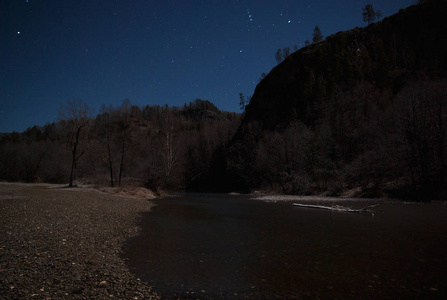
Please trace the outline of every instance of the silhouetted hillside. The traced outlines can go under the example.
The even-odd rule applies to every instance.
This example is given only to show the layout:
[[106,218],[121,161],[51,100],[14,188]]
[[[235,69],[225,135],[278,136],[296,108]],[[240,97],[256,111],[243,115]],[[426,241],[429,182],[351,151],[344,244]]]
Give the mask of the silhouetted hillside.
[[[333,194],[338,194],[347,189],[362,185],[362,190],[377,195],[387,192],[400,190],[404,186],[411,186],[415,189],[445,180],[445,116],[445,96],[446,84],[440,79],[445,77],[447,66],[447,1],[434,0],[402,10],[398,13],[370,26],[331,35],[324,40],[305,47],[294,53],[270,72],[258,85],[250,102],[246,107],[245,117],[227,151],[226,162],[227,188],[245,190],[260,188],[299,194],[329,191]],[[405,110],[412,105],[420,105],[417,110],[426,109],[427,115],[416,117],[417,111]],[[426,125],[427,130],[421,140],[417,141],[418,130]],[[424,124],[410,124],[410,117],[419,118]],[[437,119],[438,124],[429,124],[425,118]],[[403,153],[389,153],[393,150]]]
[[198,99],[181,107],[155,106],[134,106],[126,99],[120,107],[104,106],[94,120],[88,113],[87,104],[80,101],[68,102],[58,122],[29,128],[22,133],[0,134],[0,180],[19,181],[71,182],[75,181],[114,186],[126,183],[144,185],[153,189],[183,189],[193,191],[251,191],[257,189],[278,193],[374,196],[395,196],[421,200],[446,198],[447,192],[447,23],[443,20],[447,14],[447,0],[432,0],[413,6],[368,27],[337,33],[295,52],[270,72],[258,85],[241,122],[238,114],[221,111],[209,101]]
[[392,16],[364,28],[356,28],[352,30],[331,35],[321,42],[307,46],[289,56],[286,60],[273,69],[258,85],[249,105],[247,105],[244,123],[259,121],[264,129],[274,129],[279,125],[295,120],[300,120],[310,125],[320,114],[315,110],[316,103],[332,99],[339,92],[352,89],[354,85],[361,81],[369,82],[379,89],[389,89],[396,93],[417,74],[422,73],[432,76],[443,74],[447,68],[447,24],[446,19],[447,1],[428,1],[427,3],[407,8]]

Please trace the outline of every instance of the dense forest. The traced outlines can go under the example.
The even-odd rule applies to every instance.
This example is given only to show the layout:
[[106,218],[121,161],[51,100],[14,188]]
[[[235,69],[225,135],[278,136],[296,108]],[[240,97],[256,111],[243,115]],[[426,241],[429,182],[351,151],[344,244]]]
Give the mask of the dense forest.
[[257,188],[299,194],[327,193],[336,196],[355,187],[362,196],[381,196],[386,195],[419,199],[445,197],[446,170],[447,98],[447,23],[443,21],[447,8],[447,0],[431,0],[405,9],[394,15],[365,27],[337,33],[297,51],[272,70],[258,85],[246,111],[244,119],[228,149],[225,163],[228,182],[242,190]]
[[96,117],[90,116],[86,103],[71,101],[61,109],[60,121],[40,127],[36,125],[22,133],[3,134],[0,141],[0,180],[40,181],[63,183],[84,182],[103,185],[141,184],[153,190],[236,191],[246,192],[257,190],[280,193],[341,195],[351,190],[358,196],[391,196],[419,200],[445,198],[446,193],[447,162],[447,22],[443,21],[447,11],[447,0],[431,0],[405,9],[394,15],[366,27],[338,33],[317,41],[291,54],[260,81],[243,115],[221,111],[209,101],[197,100],[182,107],[134,106],[126,99],[120,107],[103,106]]
[[198,99],[182,107],[152,106],[137,107],[125,99],[120,107],[103,106],[96,117],[92,117],[87,104],[81,101],[70,101],[60,109],[60,121],[40,127],[36,126],[29,128],[22,133],[4,134],[0,140],[0,179],[11,181],[62,183],[76,184],[80,182],[102,186],[143,185],[155,191],[162,190],[177,190],[184,189],[210,169],[214,154],[227,145],[240,123],[240,114],[223,112],[209,101]]

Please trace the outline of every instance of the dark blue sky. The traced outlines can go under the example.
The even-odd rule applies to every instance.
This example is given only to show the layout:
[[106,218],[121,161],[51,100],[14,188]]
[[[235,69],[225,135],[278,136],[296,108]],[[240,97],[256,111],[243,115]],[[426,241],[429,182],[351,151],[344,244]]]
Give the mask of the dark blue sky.
[[314,26],[318,25],[324,36],[359,26],[365,26],[362,17],[362,8],[370,3],[386,17],[414,3],[414,0],[340,1],[316,0],[280,0],[276,1],[248,0],[169,1],[129,0],[0,0],[0,132],[22,131],[31,126],[57,121],[57,112],[61,105],[69,100],[82,100],[88,103],[96,115],[101,104],[119,106],[126,97],[135,105],[141,106],[151,104],[179,106],[198,98],[211,101],[222,110],[239,111],[239,92],[251,95],[263,72],[268,73],[276,64],[274,55],[278,48],[302,46],[306,40],[311,40]]

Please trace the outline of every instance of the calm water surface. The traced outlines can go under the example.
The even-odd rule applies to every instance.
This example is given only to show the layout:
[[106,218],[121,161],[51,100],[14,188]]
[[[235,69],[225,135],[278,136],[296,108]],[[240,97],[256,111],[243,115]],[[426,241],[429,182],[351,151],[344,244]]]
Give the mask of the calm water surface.
[[[167,299],[295,299],[319,298],[328,299],[389,299],[404,298],[445,299],[447,295],[447,204],[409,204],[382,202],[376,207],[374,215],[334,212],[316,209],[294,207],[291,202],[268,203],[250,200],[248,196],[194,195],[157,200],[157,206],[143,217],[141,235],[129,241],[124,254],[131,269],[143,280],[154,286],[156,291]],[[348,202],[343,204],[355,208],[360,208],[376,202],[372,201]]]

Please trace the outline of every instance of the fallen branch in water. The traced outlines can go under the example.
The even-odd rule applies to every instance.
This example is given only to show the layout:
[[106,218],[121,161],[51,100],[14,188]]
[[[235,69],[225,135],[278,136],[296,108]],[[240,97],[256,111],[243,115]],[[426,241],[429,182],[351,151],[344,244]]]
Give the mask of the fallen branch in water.
[[293,203],[294,206],[309,208],[324,209],[334,211],[343,212],[364,213],[369,213],[374,214],[374,212],[368,209],[374,207],[375,207],[379,204],[369,205],[361,209],[354,209],[337,205],[330,206],[316,205]]

